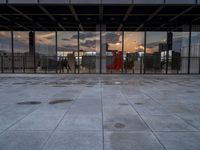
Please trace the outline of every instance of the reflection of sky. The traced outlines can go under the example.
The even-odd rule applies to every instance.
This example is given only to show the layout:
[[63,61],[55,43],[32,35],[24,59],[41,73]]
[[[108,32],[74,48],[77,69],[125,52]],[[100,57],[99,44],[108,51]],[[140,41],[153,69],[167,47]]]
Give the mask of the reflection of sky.
[[[36,52],[39,52],[43,54],[51,54],[55,53],[55,32],[36,32]],[[144,32],[125,32],[124,35],[125,46],[124,50],[127,52],[131,52],[142,51],[144,47],[143,43],[144,41]],[[58,51],[77,51],[78,40],[77,39],[78,35],[77,32],[58,32]],[[86,51],[95,51],[99,50],[100,32],[80,32],[80,49]],[[158,44],[161,43],[166,42],[166,38],[167,34],[166,32],[147,32],[147,52],[151,53],[158,50]],[[107,41],[109,50],[122,50],[122,36],[121,32],[102,32],[102,41]],[[28,32],[14,32],[14,52],[28,52],[29,47],[28,42],[29,38],[28,37]],[[180,48],[188,46],[188,32],[173,32],[173,51],[180,51]],[[0,49],[4,51],[11,51],[11,36],[10,32],[0,32]],[[192,43],[200,43],[200,32],[192,32]]]

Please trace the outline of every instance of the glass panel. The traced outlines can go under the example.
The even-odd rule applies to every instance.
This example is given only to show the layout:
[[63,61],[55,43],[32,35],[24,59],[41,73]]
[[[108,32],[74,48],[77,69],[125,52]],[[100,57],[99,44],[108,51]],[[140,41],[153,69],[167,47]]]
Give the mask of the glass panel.
[[11,32],[7,32],[1,31],[0,34],[0,49],[1,63],[2,69],[0,69],[4,72],[12,72],[12,55],[11,40]]
[[56,72],[57,64],[56,50],[55,41],[55,32],[36,32],[35,35],[36,47],[35,52],[36,50],[35,58],[36,56],[36,69],[37,73],[54,73]]
[[8,3],[16,3],[16,4],[20,3],[25,4],[29,3],[30,4],[34,4],[35,2],[35,4],[39,2],[36,0],[8,0]]
[[117,0],[119,1],[111,0],[102,0],[102,4],[132,4],[132,0]]
[[124,58],[123,56],[124,62],[124,72],[127,73],[143,73],[143,69],[144,63],[143,65],[144,53],[144,32],[124,32]]
[[80,73],[99,73],[100,71],[100,37],[100,33],[98,32],[80,32],[80,36],[79,34],[80,40],[80,50],[79,54],[80,58],[79,57],[80,65]]
[[200,63],[200,32],[192,32],[191,35],[191,53],[190,68],[190,73],[198,73],[200,72],[199,68],[200,69],[199,65]]
[[164,4],[164,0],[134,0],[134,2],[133,0],[134,4]]
[[122,72],[123,62],[122,45],[122,32],[102,32],[102,44],[101,42],[102,50],[102,73],[120,73]]
[[189,41],[189,32],[173,32],[172,35],[172,50],[169,50],[169,62],[168,73],[187,73],[188,63],[188,59]]
[[100,4],[101,2],[101,0],[71,0],[71,3],[74,4]]
[[165,32],[147,32],[147,37],[146,42],[147,40],[146,47],[146,58],[145,63],[146,73],[165,73],[166,71],[166,64],[167,44],[167,33]]
[[53,0],[41,0],[38,2],[48,4],[64,4],[69,3],[69,0],[55,0],[57,1]]
[[196,3],[195,0],[166,0],[166,4],[195,4]]
[[19,31],[21,32],[15,32],[13,33],[14,51],[14,66],[15,72],[22,72],[33,73],[34,71],[34,52],[31,52],[29,49],[29,32],[23,32]]
[[58,69],[58,73],[78,73],[78,38],[78,32],[58,32],[57,34],[58,38],[57,59]]

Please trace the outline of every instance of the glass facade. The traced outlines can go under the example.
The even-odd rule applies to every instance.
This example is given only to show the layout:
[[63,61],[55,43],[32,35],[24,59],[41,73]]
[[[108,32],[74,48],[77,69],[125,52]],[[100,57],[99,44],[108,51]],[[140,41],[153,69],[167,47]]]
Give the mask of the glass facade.
[[0,31],[0,73],[62,73],[66,74],[83,73],[89,73],[93,74],[95,73],[122,74],[120,73],[129,74],[189,74],[200,74],[200,32],[195,32],[196,27],[192,27],[192,32],[154,32],[150,31],[144,32],[136,32],[126,31],[122,32],[108,31],[85,31],[77,32],[79,31],[47,32],[33,32],[33,37],[30,36],[30,32],[18,31],[8,32],[10,31]]
[[100,73],[100,33],[98,32],[80,32],[79,35],[79,66],[80,73]]
[[161,74],[166,72],[167,58],[166,60],[167,52],[167,32],[147,32],[146,35],[146,48],[145,63],[145,67],[146,73],[159,73]]
[[54,73],[56,72],[57,64],[57,60],[56,43],[56,39],[55,32],[36,32],[35,35],[35,56],[36,72],[39,73]]
[[0,48],[1,64],[1,72],[8,72],[8,73],[13,71],[12,60],[13,56],[12,58],[12,45],[11,32],[2,32],[4,31],[0,32]]
[[78,73],[78,32],[57,32],[57,72],[60,73]]

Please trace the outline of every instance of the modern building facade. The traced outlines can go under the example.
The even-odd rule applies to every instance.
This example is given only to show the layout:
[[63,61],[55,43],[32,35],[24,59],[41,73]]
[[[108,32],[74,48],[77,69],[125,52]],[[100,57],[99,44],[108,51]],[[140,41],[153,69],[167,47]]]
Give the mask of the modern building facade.
[[136,74],[200,74],[200,0],[102,0],[0,0],[0,73],[69,73],[73,74],[78,73],[91,73]]

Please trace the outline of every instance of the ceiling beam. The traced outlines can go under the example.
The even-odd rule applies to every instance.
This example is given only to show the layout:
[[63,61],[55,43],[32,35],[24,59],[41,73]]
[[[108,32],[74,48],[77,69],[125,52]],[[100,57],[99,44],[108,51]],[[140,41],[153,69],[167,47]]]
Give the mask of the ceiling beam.
[[145,24],[146,23],[150,21],[165,7],[165,5],[162,5],[154,11],[154,13],[149,16],[144,23],[141,24],[136,30],[137,31],[139,31]]
[[45,8],[41,5],[39,5],[39,7],[51,20],[56,24],[64,31],[66,31],[66,29],[59,23],[57,21]]
[[183,15],[188,12],[195,7],[197,6],[195,5],[193,6],[192,6],[183,11],[169,20],[169,22],[171,22],[177,19]]
[[169,20],[165,23],[163,23],[160,27],[156,28],[155,29],[155,30],[159,30],[165,26],[166,25],[174,21],[185,14],[186,13],[193,9],[193,8],[197,6],[195,5],[194,5],[190,7],[180,13]]
[[69,5],[69,8],[74,17],[74,18],[78,25],[82,32],[83,30],[84,32],[84,29],[81,23],[80,22],[79,18],[73,6],[71,5]]
[[1,18],[7,21],[8,22],[13,23],[18,26],[24,28],[25,30],[29,30],[29,28],[25,27],[22,25],[18,23],[14,22],[8,18],[4,16],[0,15],[0,19]]
[[31,18],[27,15],[22,12],[15,7],[11,5],[8,5],[8,7],[17,13],[21,16],[23,16],[25,18],[29,21],[44,29],[45,30],[47,29],[41,25],[40,24],[36,22]]
[[119,25],[118,30],[119,32],[123,27],[124,22],[125,23],[128,18],[134,7],[132,4],[130,7],[129,5],[129,8],[127,10],[126,14],[125,14],[121,24]]

